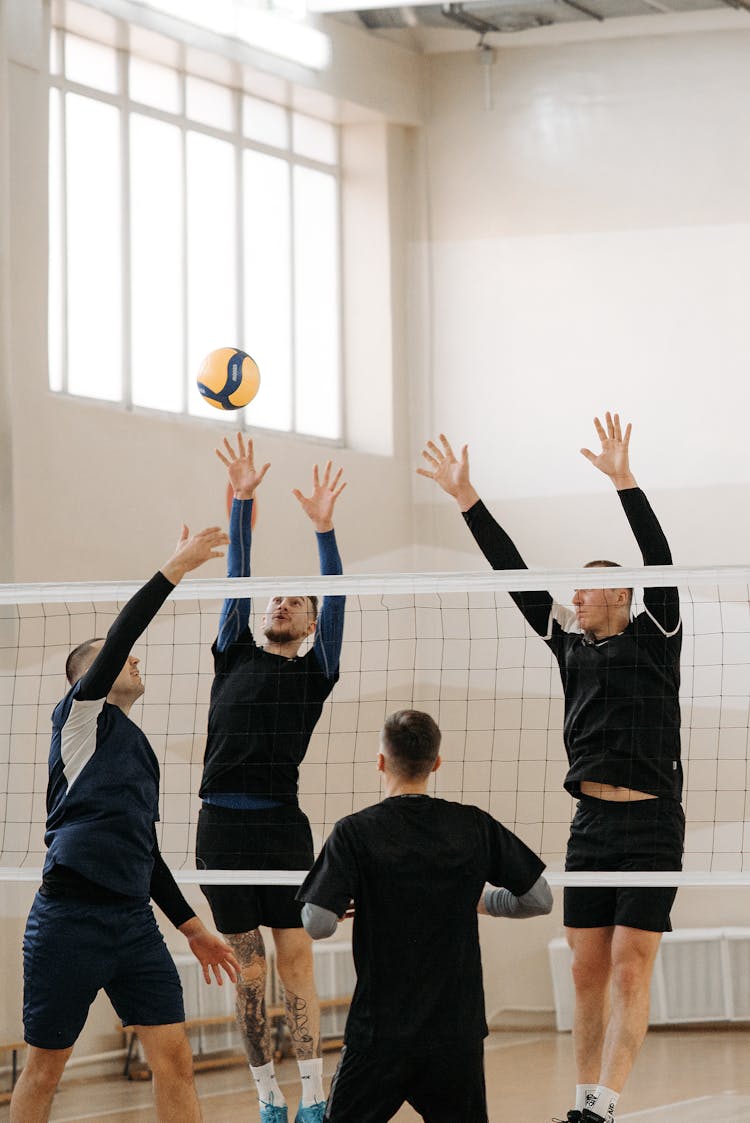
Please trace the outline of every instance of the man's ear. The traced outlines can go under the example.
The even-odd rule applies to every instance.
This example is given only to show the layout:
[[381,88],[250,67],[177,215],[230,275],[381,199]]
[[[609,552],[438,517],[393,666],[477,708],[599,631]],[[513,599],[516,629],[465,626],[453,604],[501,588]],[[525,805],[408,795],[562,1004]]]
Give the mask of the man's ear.
[[385,773],[385,757],[382,752],[378,752],[377,756],[376,767],[378,772]]
[[432,768],[430,772],[436,772],[440,768],[442,761],[441,755],[438,755]]

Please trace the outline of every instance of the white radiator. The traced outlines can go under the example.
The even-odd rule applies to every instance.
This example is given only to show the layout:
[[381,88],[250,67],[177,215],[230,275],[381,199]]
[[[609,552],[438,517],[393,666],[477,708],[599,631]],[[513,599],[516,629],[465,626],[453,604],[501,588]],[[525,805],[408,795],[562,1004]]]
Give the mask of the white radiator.
[[[750,928],[724,928],[684,929],[664,934],[655,963],[651,989],[650,1025],[750,1020]],[[574,990],[571,975],[571,953],[564,938],[551,940],[548,946],[558,1030],[572,1030],[574,1003]]]
[[[205,984],[199,962],[190,954],[173,955],[183,987],[186,1020],[234,1014],[235,1002],[235,987],[226,980],[221,988],[214,982],[210,985]],[[313,950],[316,985],[320,999],[352,995],[356,978],[353,961],[351,943],[342,941],[313,944]],[[226,1050],[240,1050],[242,1046],[236,1024],[232,1023],[197,1028],[189,1034],[194,1055],[199,1055]],[[347,1013],[346,1006],[321,1011],[321,1035],[323,1039],[342,1036]],[[275,955],[270,940],[267,949],[268,978],[267,1001],[270,1005],[283,1004],[283,989],[275,969]]]

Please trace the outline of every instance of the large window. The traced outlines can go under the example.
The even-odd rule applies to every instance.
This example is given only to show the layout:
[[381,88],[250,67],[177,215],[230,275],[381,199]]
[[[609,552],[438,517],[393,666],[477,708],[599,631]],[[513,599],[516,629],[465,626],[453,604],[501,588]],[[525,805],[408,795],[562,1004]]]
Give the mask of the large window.
[[244,424],[336,440],[341,438],[339,138],[336,126],[224,86],[56,29],[51,36],[49,370],[52,390],[141,408],[238,421],[238,413],[223,414],[206,404],[195,387],[195,375],[205,354],[217,347],[239,347],[252,355],[261,370],[261,392],[244,412]]

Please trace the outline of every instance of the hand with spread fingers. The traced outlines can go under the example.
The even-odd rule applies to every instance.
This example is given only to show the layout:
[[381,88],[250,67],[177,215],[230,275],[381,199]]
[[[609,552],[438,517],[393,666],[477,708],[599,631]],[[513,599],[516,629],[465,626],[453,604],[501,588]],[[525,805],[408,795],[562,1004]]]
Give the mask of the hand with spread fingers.
[[605,416],[606,430],[598,417],[594,418],[594,424],[601,443],[601,452],[597,454],[587,448],[581,448],[581,453],[599,470],[610,478],[619,491],[638,486],[630,470],[629,461],[629,444],[632,427],[628,422],[623,436],[619,414],[607,412]]
[[325,466],[321,481],[318,465],[313,466],[313,481],[312,496],[305,497],[299,489],[293,489],[293,494],[313,524],[317,533],[324,533],[333,529],[333,511],[338,498],[346,486],[346,483],[339,483],[344,469],[339,468],[332,480],[332,463],[329,459]]
[[255,468],[253,440],[249,438],[246,443],[242,433],[237,433],[237,451],[227,437],[223,441],[226,452],[226,456],[219,448],[215,450],[217,456],[227,468],[228,478],[234,489],[235,498],[244,500],[253,498],[255,491],[262,481],[270,466],[270,462],[265,463],[259,470]]
[[462,447],[460,457],[456,457],[451,445],[446,436],[442,432],[439,436],[440,448],[433,440],[428,441],[422,455],[430,468],[416,468],[417,474],[433,480],[449,495],[456,499],[462,512],[468,510],[477,502],[479,497],[470,481],[468,454],[468,444]]

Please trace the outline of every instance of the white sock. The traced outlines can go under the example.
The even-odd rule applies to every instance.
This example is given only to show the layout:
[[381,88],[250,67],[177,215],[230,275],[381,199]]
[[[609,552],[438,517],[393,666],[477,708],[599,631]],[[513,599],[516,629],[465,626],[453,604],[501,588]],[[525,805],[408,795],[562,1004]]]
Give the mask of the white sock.
[[595,1096],[598,1089],[598,1084],[577,1084],[576,1091],[575,1109],[581,1111],[588,1106],[588,1102],[587,1097],[591,1095]]
[[604,1086],[599,1085],[590,1103],[587,1101],[586,1105],[589,1109],[602,1117],[606,1123],[614,1123],[614,1111],[619,1098],[619,1094],[613,1090]]
[[316,1103],[324,1102],[326,1098],[323,1088],[322,1079],[322,1072],[323,1062],[321,1057],[298,1062],[302,1091],[302,1106],[306,1107]]
[[282,1091],[277,1082],[273,1060],[265,1065],[258,1067],[249,1066],[256,1085],[260,1102],[275,1106],[284,1106],[286,1102]]

